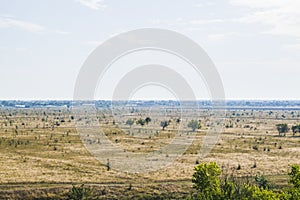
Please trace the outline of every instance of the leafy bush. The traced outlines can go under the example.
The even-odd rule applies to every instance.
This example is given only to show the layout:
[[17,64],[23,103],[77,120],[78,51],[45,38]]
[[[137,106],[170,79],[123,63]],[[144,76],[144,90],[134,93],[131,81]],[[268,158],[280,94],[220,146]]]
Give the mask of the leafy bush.
[[293,188],[300,189],[300,170],[299,165],[293,165],[291,166],[291,170],[288,174],[290,178],[289,184],[290,183],[295,187]]
[[289,130],[289,128],[287,124],[276,124],[276,127],[278,132],[281,137],[283,135],[284,137]]
[[136,123],[142,126],[144,126],[146,123],[147,122],[143,119],[139,119]]
[[216,199],[220,194],[220,181],[219,176],[221,175],[221,171],[218,166],[215,162],[210,162],[212,163],[207,163],[199,164],[199,165],[195,167],[195,172],[193,175],[192,181],[194,184],[194,188],[195,188],[199,191],[197,195],[198,195],[198,198],[203,199]]
[[93,199],[92,196],[93,196],[93,192],[91,188],[89,187],[84,187],[84,184],[83,184],[78,187],[77,187],[73,185],[73,186],[70,190],[68,195],[68,199],[73,200],[88,200]]
[[201,125],[199,121],[197,120],[191,120],[188,124],[187,126],[189,126],[187,127],[192,129],[192,131],[194,131],[197,129],[200,129],[201,127]]
[[165,129],[169,124],[169,122],[167,121],[161,121],[161,124],[160,124],[163,130],[165,130]]
[[197,193],[190,196],[190,199],[217,200],[228,200],[226,199],[235,200],[276,200],[293,200],[300,199],[300,189],[298,188],[300,185],[300,174],[298,165],[293,165],[290,173],[289,174],[291,178],[290,181],[295,187],[287,191],[282,190],[280,191],[273,191],[270,184],[266,178],[262,175],[256,175],[255,180],[256,185],[240,182],[233,179],[229,180],[228,176],[224,180],[220,180],[221,171],[218,166],[214,161],[210,163],[201,164],[195,167],[195,171],[193,175],[193,180],[194,186],[197,190]]
[[264,175],[256,175],[255,178],[254,177],[256,183],[259,188],[267,189],[271,188],[271,186],[269,182]]
[[244,188],[245,188],[243,193],[241,197],[242,197],[241,199],[261,200],[277,200],[284,199],[284,193],[279,194],[279,193],[274,192],[274,191],[261,188],[260,188],[256,186],[245,185]]

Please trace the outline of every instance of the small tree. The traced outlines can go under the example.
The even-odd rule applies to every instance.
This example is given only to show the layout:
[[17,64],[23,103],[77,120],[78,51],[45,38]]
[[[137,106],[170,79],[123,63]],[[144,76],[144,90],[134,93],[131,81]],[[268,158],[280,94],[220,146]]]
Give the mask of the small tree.
[[300,124],[294,126],[292,126],[293,136],[298,132],[300,132]]
[[277,124],[276,127],[280,137],[281,135],[282,137],[282,133],[284,137],[289,130],[288,125],[286,124]]
[[167,121],[161,121],[161,126],[163,130],[169,125],[169,122]]
[[221,175],[221,171],[218,166],[215,162],[211,162],[209,163],[204,163],[199,165],[195,167],[195,171],[192,178],[192,182],[194,183],[194,188],[195,188],[207,197],[212,197],[210,198],[214,199],[214,196],[218,196],[219,193],[220,195],[220,181],[219,176]]
[[92,188],[88,187],[84,187],[84,184],[80,185],[82,186],[77,187],[73,185],[73,186],[69,191],[68,195],[68,199],[73,200],[91,199],[92,199],[93,193],[93,192]]
[[269,189],[270,187],[269,181],[267,179],[264,175],[256,175],[255,177],[255,181],[258,187],[265,189]]
[[196,129],[200,129],[201,127],[201,125],[199,121],[197,120],[192,120],[188,123],[188,127],[192,129],[193,133]]
[[146,117],[145,120],[146,124],[149,125],[147,124],[151,122],[151,118],[150,117]]
[[134,123],[134,120],[130,119],[129,118],[126,122],[127,123],[125,124],[130,126],[131,129],[131,127]]
[[136,123],[142,126],[144,126],[146,122],[144,119],[139,119]]

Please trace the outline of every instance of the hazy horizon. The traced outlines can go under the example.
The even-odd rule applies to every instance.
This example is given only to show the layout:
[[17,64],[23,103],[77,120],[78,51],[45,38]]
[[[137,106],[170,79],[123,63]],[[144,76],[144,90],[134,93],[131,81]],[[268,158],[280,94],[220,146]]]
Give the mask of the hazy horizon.
[[[83,100],[64,99],[0,99],[0,101],[213,101],[210,99],[198,99],[194,100],[188,99],[184,100],[168,99],[129,99],[131,100],[123,99],[117,99],[113,100],[109,99],[101,99]],[[300,99],[223,99],[226,101],[300,101]]]

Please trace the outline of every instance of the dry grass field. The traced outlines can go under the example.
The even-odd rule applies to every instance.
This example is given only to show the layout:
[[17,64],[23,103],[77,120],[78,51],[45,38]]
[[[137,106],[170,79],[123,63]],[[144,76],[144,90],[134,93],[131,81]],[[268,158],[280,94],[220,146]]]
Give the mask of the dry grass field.
[[[82,117],[74,116],[69,108],[34,108],[26,109],[0,108],[0,199],[44,199],[51,199],[64,198],[72,185],[84,184],[91,187],[100,198],[141,198],[148,195],[176,196],[178,198],[188,195],[192,188],[191,177],[193,173],[193,167],[198,163],[209,161],[216,161],[222,169],[239,177],[251,177],[257,174],[265,174],[275,184],[279,187],[287,185],[287,173],[290,164],[300,164],[300,134],[293,135],[291,131],[284,137],[280,137],[275,124],[286,123],[290,126],[300,123],[300,118],[297,111],[273,110],[233,110],[227,111],[227,117],[224,123],[224,129],[212,151],[203,159],[199,159],[198,153],[209,125],[208,110],[200,111],[199,116],[187,115],[181,122],[175,121],[183,117],[176,113],[154,114],[159,112],[154,109],[150,115],[147,109],[135,111],[130,116],[118,114],[123,112],[115,110],[115,118],[108,110],[97,110],[95,117]],[[179,129],[187,138],[189,134],[194,135],[195,139],[182,156],[178,158],[168,166],[157,171],[144,173],[128,173],[112,169],[107,170],[107,163],[100,163],[85,147],[76,129],[80,125],[88,126],[102,131],[112,143],[124,149],[124,151],[145,153],[150,152],[170,143]],[[195,132],[186,126],[191,119],[201,120],[201,128]],[[143,119],[147,116],[151,117],[151,121],[143,126],[136,123],[138,119]],[[164,120],[168,120],[169,124],[163,131],[160,123]],[[125,122],[130,118],[135,122],[130,126]],[[94,118],[97,124],[92,123]]]

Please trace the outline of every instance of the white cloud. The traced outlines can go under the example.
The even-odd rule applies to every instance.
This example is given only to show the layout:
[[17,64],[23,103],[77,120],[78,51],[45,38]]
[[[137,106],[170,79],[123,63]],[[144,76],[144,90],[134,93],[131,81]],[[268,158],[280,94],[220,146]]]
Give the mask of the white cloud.
[[226,38],[226,34],[210,34],[209,36],[208,34],[208,39],[212,41],[217,41],[224,40]]
[[149,22],[154,25],[165,25],[172,26],[187,25],[187,22],[182,19],[183,18],[179,18],[172,20],[157,19],[159,18],[155,19],[150,19]]
[[246,6],[252,8],[269,8],[281,6],[285,4],[286,4],[287,1],[277,0],[230,0],[229,2],[233,5],[242,6]]
[[208,2],[200,2],[196,4],[196,7],[200,7],[209,6],[214,6],[215,4],[216,3],[212,2],[206,1]]
[[223,19],[200,19],[198,20],[192,20],[188,23],[195,25],[205,25],[209,24],[220,23],[224,21]]
[[208,35],[208,39],[212,41],[218,41],[223,40],[229,37],[236,35],[235,33],[215,33],[217,34],[212,34]]
[[200,3],[196,4],[196,7],[203,7],[204,6],[203,3]]
[[300,50],[300,43],[295,43],[297,44],[288,44],[283,46],[283,49],[286,50],[290,50],[295,51],[296,50]]
[[17,28],[31,32],[41,32],[45,30],[45,27],[42,26],[34,23],[24,21],[11,18],[7,17],[1,17],[0,15],[0,28]]
[[233,0],[229,0],[230,3],[235,6],[241,6],[249,8],[249,13],[244,16],[240,18],[235,20],[235,21],[243,23],[256,23],[261,24],[267,26],[267,31],[262,32],[275,35],[283,35],[296,37],[300,37],[300,1],[292,0]]
[[108,6],[104,4],[103,1],[104,0],[78,0],[81,5],[89,8],[95,10],[103,9],[107,7]]
[[102,42],[103,41],[90,40],[88,41],[84,41],[82,44],[86,45],[97,46],[101,44]]
[[6,15],[4,16],[0,16],[0,28],[14,28],[31,32],[36,33],[45,33],[45,32],[58,34],[65,35],[70,33],[62,30],[50,30],[43,26],[38,24],[22,20],[17,19],[16,20],[14,16],[10,16]]
[[60,30],[55,30],[52,32],[63,35],[67,35],[71,33],[66,31]]
[[16,53],[27,54],[31,54],[32,53],[30,49],[28,48],[22,47],[18,47],[15,49]]
[[161,25],[176,26],[187,27],[192,28],[191,25],[207,25],[211,24],[220,23],[224,22],[226,20],[220,19],[198,19],[194,20],[186,21],[181,18],[177,18],[176,20],[166,20],[156,19],[150,20],[150,23],[156,25]]
[[226,39],[232,36],[239,36],[239,34],[234,32],[228,32],[230,33],[225,33],[209,34],[208,36],[208,40],[213,41],[221,41]]

